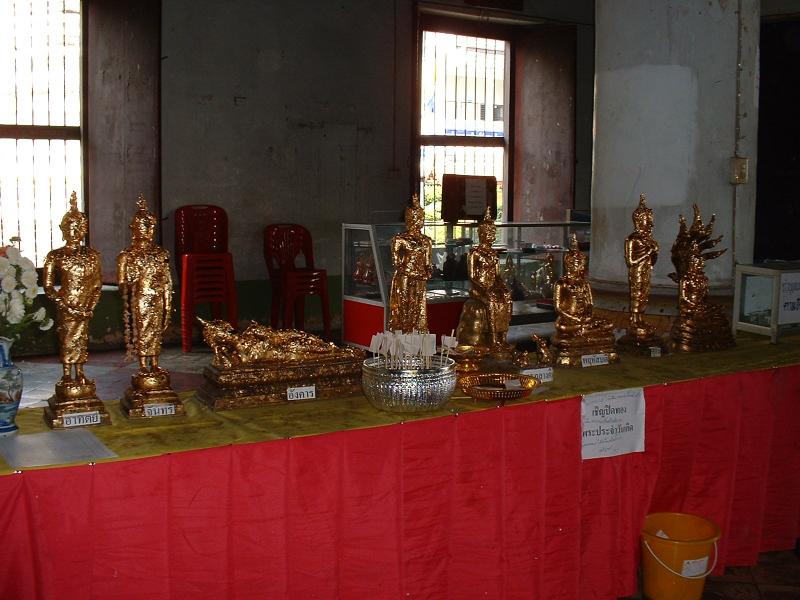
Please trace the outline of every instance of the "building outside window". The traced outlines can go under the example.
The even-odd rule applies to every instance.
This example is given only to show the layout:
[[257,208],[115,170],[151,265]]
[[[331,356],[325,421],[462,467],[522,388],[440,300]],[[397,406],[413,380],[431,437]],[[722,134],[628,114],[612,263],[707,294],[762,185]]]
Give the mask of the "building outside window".
[[40,266],[50,249],[63,245],[59,224],[68,204],[69,195],[75,190],[82,205],[81,90],[81,53],[82,33],[80,0],[3,0],[0,4],[0,243],[7,244],[15,237],[22,252]]

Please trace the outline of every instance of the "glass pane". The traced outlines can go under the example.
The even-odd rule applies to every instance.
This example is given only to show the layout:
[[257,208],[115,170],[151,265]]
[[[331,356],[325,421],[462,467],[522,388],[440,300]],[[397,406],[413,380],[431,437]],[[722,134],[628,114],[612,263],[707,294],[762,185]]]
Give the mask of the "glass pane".
[[78,126],[80,122],[80,58],[81,26],[80,3],[61,0],[15,0],[0,2],[0,122],[4,124],[33,125],[65,125]]
[[502,220],[503,210],[503,201],[504,147],[440,146],[422,146],[420,157],[420,197],[426,212],[426,221],[441,221],[441,205],[442,175],[446,173],[466,175],[489,175],[497,178],[497,192],[498,220]]
[[505,61],[507,41],[425,31],[423,35],[421,70],[421,135],[448,135],[490,137],[505,137],[504,117]]
[[0,236],[3,244],[9,244],[11,237],[19,237],[22,253],[41,267],[46,255],[53,247],[60,247],[64,243],[57,225],[68,208],[68,199],[73,189],[78,195],[80,208],[82,209],[81,169],[80,142],[76,140],[27,140],[0,139]]
[[740,312],[738,321],[766,327],[771,326],[772,318],[771,312],[772,306],[773,278],[767,276],[742,274]]

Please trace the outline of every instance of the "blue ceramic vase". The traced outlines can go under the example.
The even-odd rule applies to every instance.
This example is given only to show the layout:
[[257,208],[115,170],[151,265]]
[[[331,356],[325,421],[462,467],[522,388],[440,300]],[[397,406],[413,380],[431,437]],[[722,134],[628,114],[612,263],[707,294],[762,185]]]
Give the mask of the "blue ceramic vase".
[[23,378],[22,371],[13,364],[10,359],[10,349],[14,340],[0,336],[0,436],[15,433],[18,429],[15,420],[21,399],[23,387]]

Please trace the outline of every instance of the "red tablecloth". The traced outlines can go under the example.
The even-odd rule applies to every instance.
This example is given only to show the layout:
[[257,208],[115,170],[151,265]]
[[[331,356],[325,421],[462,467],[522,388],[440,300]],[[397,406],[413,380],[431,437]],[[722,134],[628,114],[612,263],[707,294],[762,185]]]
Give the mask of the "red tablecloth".
[[712,519],[722,527],[719,566],[753,564],[759,551],[793,548],[800,533],[800,367],[794,366],[646,387],[646,452],[605,459],[581,461],[580,399],[514,406],[403,424],[79,467],[36,470],[0,477],[0,598],[193,598],[469,599],[473,598],[612,599],[635,592],[639,529],[648,511],[685,511]]

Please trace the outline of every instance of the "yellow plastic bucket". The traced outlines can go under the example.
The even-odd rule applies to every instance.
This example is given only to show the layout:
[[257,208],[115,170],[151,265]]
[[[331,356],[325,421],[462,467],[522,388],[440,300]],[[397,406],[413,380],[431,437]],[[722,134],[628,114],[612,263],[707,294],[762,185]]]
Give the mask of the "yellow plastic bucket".
[[717,544],[721,532],[717,525],[707,519],[684,513],[652,513],[646,517],[641,533],[643,578],[643,595],[650,600],[701,600],[706,576],[714,570],[718,559]]

